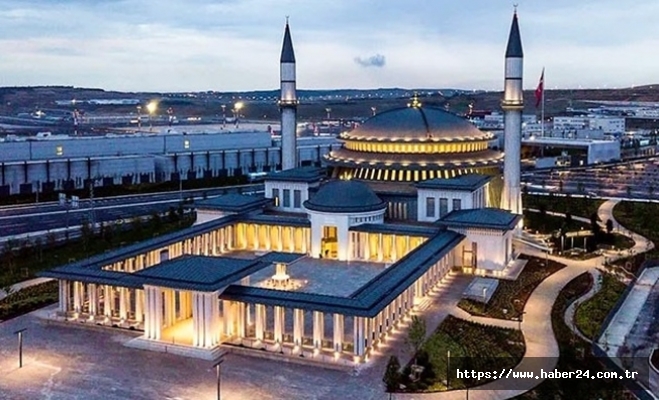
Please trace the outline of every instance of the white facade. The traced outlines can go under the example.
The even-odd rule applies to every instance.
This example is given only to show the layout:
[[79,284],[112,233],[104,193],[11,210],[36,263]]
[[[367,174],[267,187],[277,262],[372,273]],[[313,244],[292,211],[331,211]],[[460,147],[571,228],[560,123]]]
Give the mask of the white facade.
[[456,263],[475,274],[488,274],[493,271],[503,271],[514,258],[512,243],[514,230],[503,231],[499,230],[478,228],[450,228],[450,229],[463,234],[467,237],[456,249]]
[[323,251],[324,228],[328,227],[335,227],[336,231],[337,253],[336,258],[341,261],[347,261],[351,259],[351,250],[349,228],[355,226],[368,223],[383,223],[384,219],[385,209],[381,210],[361,213],[351,213],[347,214],[331,213],[307,210],[311,224],[311,249],[310,256],[317,258],[324,258]]
[[418,220],[424,222],[434,222],[454,210],[465,209],[483,208],[489,206],[488,191],[489,183],[473,191],[467,190],[446,190],[419,188],[418,191],[417,212]]
[[580,130],[585,129],[600,130],[607,134],[621,134],[625,132],[625,118],[623,117],[608,116],[602,115],[589,115],[585,116],[557,116],[553,118],[553,125],[554,129],[563,130]]
[[292,212],[306,212],[302,204],[309,199],[309,187],[318,187],[318,183],[310,185],[309,183],[305,182],[276,181],[266,180],[265,185],[265,197],[268,198],[274,199],[275,203],[274,208],[279,211]]

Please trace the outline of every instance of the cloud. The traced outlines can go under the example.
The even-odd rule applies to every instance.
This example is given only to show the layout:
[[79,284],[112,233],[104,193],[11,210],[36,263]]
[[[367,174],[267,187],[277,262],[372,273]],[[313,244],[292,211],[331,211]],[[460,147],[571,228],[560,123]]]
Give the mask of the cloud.
[[384,67],[386,63],[386,59],[384,55],[376,54],[366,58],[358,57],[354,59],[355,62],[363,67],[380,67],[378,68]]

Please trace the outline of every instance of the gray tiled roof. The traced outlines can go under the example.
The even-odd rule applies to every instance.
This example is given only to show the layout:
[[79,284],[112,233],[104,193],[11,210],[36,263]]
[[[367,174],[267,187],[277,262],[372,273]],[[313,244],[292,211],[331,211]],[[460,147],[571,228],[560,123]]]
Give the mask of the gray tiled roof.
[[259,224],[263,224],[287,226],[308,227],[310,226],[310,222],[306,214],[300,214],[300,216],[282,215],[259,214],[255,215],[250,215],[244,216],[239,220],[242,222],[249,222]]
[[248,211],[262,207],[272,202],[272,200],[266,198],[262,195],[246,195],[234,193],[222,195],[211,199],[199,201],[195,203],[195,209],[201,209],[216,210],[239,213]]
[[473,192],[493,179],[493,176],[481,174],[468,174],[446,179],[439,178],[423,181],[416,184],[417,188],[448,190],[460,190]]
[[510,31],[505,57],[508,58],[519,58],[523,57],[523,53],[518,22],[517,13],[514,13],[513,19]]
[[306,182],[311,183],[319,181],[327,175],[325,169],[317,167],[308,166],[306,167],[300,167],[277,172],[276,173],[268,174],[265,180],[268,181],[283,181]]
[[[241,272],[260,263],[259,260],[240,259],[236,258],[189,255],[184,255],[165,261],[157,265],[135,272],[133,275],[145,278],[145,285],[160,281],[169,283],[161,286],[174,287],[188,286],[205,287],[221,287],[232,283],[244,276]],[[262,268],[268,264],[263,264]]]
[[353,213],[375,211],[385,209],[387,205],[365,183],[353,180],[334,180],[325,184],[308,200],[304,202],[304,208],[314,211],[337,213]]
[[98,266],[85,268],[72,266],[68,266],[44,272],[40,276],[113,286],[135,288],[142,288],[146,285],[158,286],[177,289],[203,291],[209,292],[218,290],[271,265],[275,262],[291,263],[304,256],[304,254],[271,252],[255,259],[243,259],[228,257],[218,257],[194,255],[186,255],[165,261],[156,265],[133,273],[103,270]]
[[478,209],[473,209],[455,210],[451,212],[438,221],[437,224],[452,227],[461,227],[484,228],[507,230],[514,228],[522,217],[518,214],[514,214],[506,210],[495,208],[482,208]]
[[350,231],[362,232],[381,233],[404,235],[413,235],[425,237],[431,237],[435,235],[439,232],[440,228],[436,226],[421,226],[413,225],[391,224],[384,223],[382,224],[363,224],[349,228]]

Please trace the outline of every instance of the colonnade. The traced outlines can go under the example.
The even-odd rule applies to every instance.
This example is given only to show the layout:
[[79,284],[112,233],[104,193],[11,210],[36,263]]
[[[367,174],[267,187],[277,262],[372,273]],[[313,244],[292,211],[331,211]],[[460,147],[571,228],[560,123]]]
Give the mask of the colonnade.
[[185,239],[167,246],[157,248],[136,256],[127,258],[104,266],[103,270],[132,273],[158,264],[169,259],[175,258],[185,254],[212,256],[217,256],[234,250],[236,244],[234,239],[236,228],[232,225],[227,225],[216,230]]
[[414,236],[367,232],[351,231],[350,235],[351,259],[356,260],[383,262],[395,262],[404,257],[404,256],[427,240],[426,238]]
[[[234,301],[225,301],[223,319],[235,328],[226,331],[227,335],[247,346],[261,348],[268,343],[292,348],[293,354],[309,350],[316,354],[323,352],[330,352],[337,356],[346,355],[348,350],[356,362],[365,361],[372,350],[385,341],[393,328],[404,319],[439,282],[444,278],[451,268],[450,253],[434,264],[420,277],[374,317],[353,316],[339,313],[331,313],[278,306],[268,306],[264,304],[254,304],[254,329],[249,329],[248,315],[252,305]],[[292,331],[287,331],[286,317],[293,315]],[[331,323],[331,342],[325,335],[327,323]],[[352,325],[352,335],[346,335],[346,324]],[[310,319],[311,326],[305,325],[306,319]],[[229,309],[238,313],[232,315]]]
[[121,287],[64,280],[59,280],[59,313],[73,313],[78,318],[84,316],[91,320],[98,320],[115,323],[142,324],[145,315],[144,308],[145,301],[144,296],[145,290]]
[[274,251],[306,254],[310,246],[311,236],[309,227],[301,227],[274,225],[267,225],[241,222],[236,225],[236,248],[257,251]]

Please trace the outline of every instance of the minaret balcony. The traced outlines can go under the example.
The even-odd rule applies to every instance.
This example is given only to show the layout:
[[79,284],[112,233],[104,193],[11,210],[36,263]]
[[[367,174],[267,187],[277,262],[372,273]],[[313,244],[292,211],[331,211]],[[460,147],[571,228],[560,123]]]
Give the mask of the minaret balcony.
[[521,110],[525,107],[524,106],[523,100],[502,100],[501,105],[504,110]]
[[282,99],[278,101],[278,105],[281,106],[297,106],[299,103],[300,102],[296,99]]

